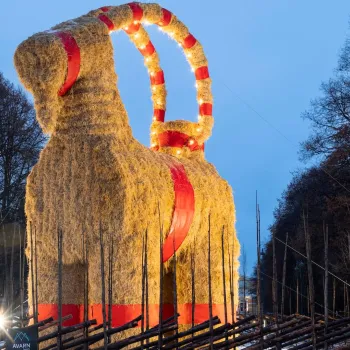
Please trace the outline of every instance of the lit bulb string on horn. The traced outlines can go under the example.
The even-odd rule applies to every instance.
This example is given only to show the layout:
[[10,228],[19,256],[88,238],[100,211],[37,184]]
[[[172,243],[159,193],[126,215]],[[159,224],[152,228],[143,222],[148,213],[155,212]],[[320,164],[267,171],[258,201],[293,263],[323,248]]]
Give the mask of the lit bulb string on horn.
[[[183,147],[187,148],[191,151],[204,151],[204,142],[210,137],[213,124],[212,108],[213,104],[213,100],[211,90],[211,82],[207,60],[202,47],[198,40],[189,32],[188,28],[169,11],[155,4],[130,3],[128,4],[115,7],[111,6],[101,8],[92,14],[96,16],[106,23],[107,26],[113,30],[125,30],[138,48],[142,47],[147,48],[148,42],[145,42],[143,34],[144,30],[140,23],[155,24],[179,44],[183,49],[194,74],[196,79],[197,99],[199,106],[198,123],[193,123],[182,121],[175,121],[165,122],[155,111],[151,128],[151,149],[158,150],[165,147],[169,147],[178,150],[172,155],[180,155]],[[164,73],[160,68],[158,70],[148,66],[146,62],[151,78],[152,90],[157,90],[157,84],[164,79]]]

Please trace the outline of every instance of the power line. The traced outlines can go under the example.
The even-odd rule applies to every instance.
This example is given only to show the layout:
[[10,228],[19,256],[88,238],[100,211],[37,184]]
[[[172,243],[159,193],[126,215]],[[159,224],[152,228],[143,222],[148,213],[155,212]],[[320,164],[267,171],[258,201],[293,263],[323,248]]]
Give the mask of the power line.
[[[303,254],[298,251],[294,248],[289,245],[278,238],[276,237],[274,238],[277,240],[288,247],[288,248],[292,249],[292,250],[306,259],[308,258]],[[350,287],[350,284],[343,280],[342,279],[331,272],[329,270],[329,274],[331,275],[349,287]],[[325,268],[312,260],[311,260],[313,264],[320,268],[324,271],[325,271]]]
[[[220,80],[223,85],[239,100],[247,107],[253,111],[260,118],[268,125],[278,133],[291,144],[294,146],[300,147],[298,145],[291,140],[283,133],[269,121],[260,114],[254,107],[244,100],[227,85],[224,81]],[[345,190],[350,193],[350,190],[337,179],[326,170],[324,169],[322,165],[320,165],[320,169],[327,175],[340,185]]]

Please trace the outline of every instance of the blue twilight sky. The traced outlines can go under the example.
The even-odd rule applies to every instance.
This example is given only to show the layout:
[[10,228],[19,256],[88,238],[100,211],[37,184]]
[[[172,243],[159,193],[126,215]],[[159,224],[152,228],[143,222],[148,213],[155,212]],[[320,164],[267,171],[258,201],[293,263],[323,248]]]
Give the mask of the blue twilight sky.
[[[219,1],[199,0],[159,0],[160,4],[176,14],[202,43],[208,58],[210,72],[213,80],[215,128],[206,148],[207,159],[215,164],[221,176],[228,180],[234,190],[237,215],[237,228],[240,241],[246,247],[249,272],[255,261],[255,191],[258,190],[261,206],[262,238],[266,239],[278,199],[291,178],[291,172],[303,166],[298,160],[298,144],[308,136],[308,124],[300,118],[301,112],[308,108],[310,100],[318,95],[320,82],[330,77],[336,65],[338,54],[347,34],[350,9],[350,0],[223,0]],[[8,79],[17,84],[18,80],[13,65],[13,56],[16,46],[29,36],[39,31],[45,30],[62,21],[77,17],[95,8],[105,5],[119,5],[125,1],[83,0],[2,0],[0,15],[0,69]],[[149,145],[149,128],[152,112],[148,77],[140,54],[131,44],[124,33],[114,33],[113,37],[116,67],[122,97],[127,108],[135,137],[143,143]],[[160,54],[162,65],[165,72],[168,90],[168,119],[183,119],[196,120],[197,109],[193,76],[182,52],[174,42],[154,28],[149,27],[152,40]],[[258,116],[255,109],[265,120]]]

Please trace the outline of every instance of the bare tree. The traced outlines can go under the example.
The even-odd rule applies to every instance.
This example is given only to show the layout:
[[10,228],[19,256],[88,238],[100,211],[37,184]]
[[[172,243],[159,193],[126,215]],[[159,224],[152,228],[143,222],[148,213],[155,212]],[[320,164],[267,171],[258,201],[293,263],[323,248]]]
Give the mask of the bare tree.
[[15,220],[24,220],[23,201],[24,203],[24,187],[26,178],[30,170],[37,160],[41,148],[45,141],[45,137],[42,132],[40,127],[36,120],[34,110],[32,105],[22,90],[16,87],[3,77],[0,72],[0,223],[11,222]]

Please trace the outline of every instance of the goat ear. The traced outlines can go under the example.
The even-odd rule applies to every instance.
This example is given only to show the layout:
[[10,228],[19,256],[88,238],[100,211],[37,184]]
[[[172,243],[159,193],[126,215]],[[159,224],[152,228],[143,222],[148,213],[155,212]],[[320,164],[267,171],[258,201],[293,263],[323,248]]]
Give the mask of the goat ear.
[[34,96],[34,103],[38,120],[44,132],[49,134],[54,131],[59,111],[61,107],[61,101],[58,92],[64,81],[67,69],[67,56],[59,38],[50,33],[44,33],[34,35],[19,45],[15,53],[14,60],[15,66],[22,83]]

